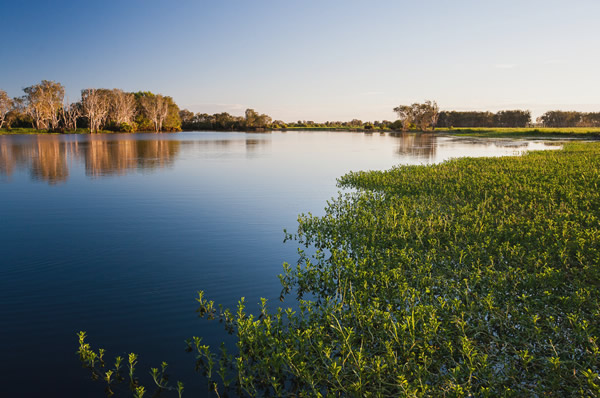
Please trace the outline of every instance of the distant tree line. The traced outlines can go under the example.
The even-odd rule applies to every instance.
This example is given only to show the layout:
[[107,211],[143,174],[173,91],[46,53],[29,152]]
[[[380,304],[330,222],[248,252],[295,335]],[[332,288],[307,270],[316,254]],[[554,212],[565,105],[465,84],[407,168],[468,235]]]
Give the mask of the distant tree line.
[[320,128],[359,129],[363,130],[378,129],[389,129],[394,124],[388,120],[369,122],[364,122],[358,119],[354,119],[350,121],[329,121],[321,123],[308,120],[299,120],[296,122],[285,122],[281,120],[273,120],[269,115],[257,113],[254,109],[246,109],[244,116],[235,116],[225,112],[213,114],[201,113],[194,113],[186,109],[184,109],[179,112],[183,130],[214,130],[237,131],[272,129],[305,128]]
[[260,114],[252,109],[246,109],[244,116],[234,116],[226,112],[218,113],[212,115],[205,113],[194,113],[186,109],[179,111],[182,128],[185,130],[222,130],[226,131],[245,130],[257,130],[273,128],[272,118],[265,114]]
[[600,127],[600,112],[585,113],[574,111],[548,111],[538,118],[536,121],[545,127]]
[[372,122],[368,121],[363,121],[359,119],[353,119],[349,121],[328,121],[321,123],[304,120],[299,120],[296,122],[288,123],[286,127],[295,128],[322,128],[345,129],[379,130],[385,130],[389,129],[393,122],[386,120],[379,121],[377,120]]
[[520,127],[526,127],[531,124],[531,112],[527,110],[503,110],[496,113],[488,112],[462,111],[444,111],[440,112],[436,127],[511,127],[515,128]]
[[88,88],[81,91],[80,101],[70,103],[65,96],[64,86],[58,82],[43,80],[42,82],[23,89],[25,95],[11,99],[4,90],[0,90],[0,128],[22,127],[54,131],[73,131],[80,127],[87,128],[92,132],[103,130],[126,132],[145,131],[181,131],[181,121],[179,115],[179,109],[171,97],[145,92],[132,93],[117,89]]
[[[487,128],[516,128],[532,126],[531,112],[527,110],[502,110],[495,113],[487,111],[438,111],[437,103],[430,101],[423,103],[415,103],[411,105],[401,105],[393,109],[398,114],[398,120],[390,125],[392,129],[406,131],[410,129],[425,131],[436,127],[447,128],[457,127],[462,128]],[[574,111],[548,111],[536,119],[537,125],[554,128],[561,127],[600,127],[600,112],[587,113]]]

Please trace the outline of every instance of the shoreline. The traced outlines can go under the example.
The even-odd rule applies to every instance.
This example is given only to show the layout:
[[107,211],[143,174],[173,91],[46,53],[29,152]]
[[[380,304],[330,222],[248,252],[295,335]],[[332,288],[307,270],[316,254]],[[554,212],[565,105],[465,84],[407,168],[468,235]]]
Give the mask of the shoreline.
[[415,134],[444,134],[458,136],[482,138],[529,138],[533,139],[558,138],[600,139],[600,128],[584,128],[580,127],[568,128],[548,128],[542,127],[520,128],[438,128],[426,131],[410,130],[405,132],[391,129],[371,129],[324,127],[295,127],[291,128],[262,129],[254,130],[196,130],[164,131],[160,132],[148,131],[124,132],[104,130],[92,134],[87,128],[81,128],[74,131],[66,131],[62,132],[37,130],[29,128],[0,129],[0,135],[62,135],[109,134],[128,134],[149,133],[154,134],[188,132],[231,132],[254,133],[284,132],[293,131],[320,131],[343,132],[352,132],[370,134],[379,133],[402,134],[406,133]]

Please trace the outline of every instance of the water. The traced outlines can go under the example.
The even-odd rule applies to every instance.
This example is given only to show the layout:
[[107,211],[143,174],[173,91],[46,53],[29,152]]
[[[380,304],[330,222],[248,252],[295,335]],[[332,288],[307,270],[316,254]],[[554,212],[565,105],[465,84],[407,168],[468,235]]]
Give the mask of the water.
[[216,345],[224,340],[231,341],[218,323],[196,319],[196,290],[205,290],[207,297],[232,308],[242,295],[250,305],[265,296],[273,306],[279,305],[280,286],[277,277],[284,261],[295,262],[297,257],[294,243],[283,244],[283,228],[294,232],[298,213],[322,214],[327,199],[337,194],[336,178],[351,170],[386,169],[398,164],[422,164],[439,162],[452,157],[515,155],[531,149],[557,148],[543,142],[464,139],[431,135],[332,132],[240,133],[194,132],[177,134],[0,136],[0,396],[40,397],[103,397],[103,384],[89,381],[89,373],[82,368],[75,353],[77,347],[76,332],[85,329],[93,346],[106,348],[108,358],[134,351],[140,355],[139,374],[146,375],[149,368],[167,360],[173,375],[185,381],[187,393],[204,393],[204,381],[193,373],[194,359],[184,352],[184,340],[194,335],[203,336],[206,343]]

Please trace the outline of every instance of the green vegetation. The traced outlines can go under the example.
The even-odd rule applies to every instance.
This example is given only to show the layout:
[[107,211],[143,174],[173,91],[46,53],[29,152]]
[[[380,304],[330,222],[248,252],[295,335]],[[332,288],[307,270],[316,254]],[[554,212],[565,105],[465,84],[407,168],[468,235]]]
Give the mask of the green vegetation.
[[600,127],[600,112],[592,112],[588,113],[573,111],[548,111],[541,116],[538,121],[547,127],[574,127],[578,126],[583,127]]
[[[506,110],[495,113],[489,112],[467,111],[444,111],[440,112],[436,127],[442,127],[481,128],[526,127],[531,125],[531,115],[530,111],[516,110]],[[536,119],[538,125],[548,128],[600,128],[600,112],[595,112],[588,113],[573,111],[548,111]]]
[[416,128],[421,131],[425,131],[429,128],[434,129],[437,124],[439,113],[439,107],[435,101],[427,101],[424,103],[414,103],[411,105],[400,105],[392,110],[397,113],[400,125],[403,132]]
[[279,120],[274,120],[269,116],[265,114],[260,114],[252,109],[247,109],[244,116],[233,116],[226,112],[219,113],[211,115],[204,113],[194,113],[186,109],[180,111],[179,115],[182,121],[182,126],[183,130],[206,130],[229,131],[275,130],[346,130],[364,131],[373,130],[390,130],[393,124],[392,122],[384,120],[385,121],[366,122],[356,119],[347,122],[337,121],[329,121],[322,123],[304,120],[299,120],[296,122],[286,122]]
[[562,128],[540,127],[527,127],[525,128],[437,128],[436,132],[446,132],[458,135],[465,136],[500,138],[536,137],[541,138],[547,137],[564,138],[600,138],[600,128],[596,127],[568,127]]
[[[598,288],[600,283],[600,143],[573,143],[558,151],[532,152],[520,157],[486,158],[462,158],[431,166],[402,166],[388,171],[350,173],[339,179],[339,187],[352,189],[329,202],[324,216],[301,215],[297,235],[285,234],[303,246],[298,264],[284,265],[282,298],[294,293],[299,297],[299,308],[268,310],[266,300],[261,301],[260,315],[247,313],[243,297],[236,311],[218,309],[199,292],[199,314],[209,319],[218,318],[237,339],[236,353],[214,352],[195,337],[188,342],[189,350],[196,353],[197,364],[215,390],[233,390],[247,395],[306,396],[598,396],[600,392],[600,296]],[[80,353],[83,363],[105,380],[108,371],[99,364],[104,352],[94,352],[80,335]],[[134,393],[140,389],[131,370],[129,379]]]

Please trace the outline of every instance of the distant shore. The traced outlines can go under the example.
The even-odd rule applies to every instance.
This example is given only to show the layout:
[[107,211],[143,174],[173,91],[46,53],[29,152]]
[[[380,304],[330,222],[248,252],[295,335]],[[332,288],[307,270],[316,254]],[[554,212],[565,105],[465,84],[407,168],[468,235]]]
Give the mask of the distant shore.
[[[411,133],[426,134],[437,133],[463,136],[489,138],[559,138],[564,137],[585,139],[586,138],[600,139],[600,128],[576,127],[559,128],[539,127],[515,128],[470,128],[437,128],[434,130],[420,131],[416,130],[409,130],[404,133]],[[183,130],[186,131],[231,131],[256,133],[278,131],[284,132],[289,131],[317,131],[377,133],[389,133],[402,134],[402,131],[394,130],[387,128],[376,128],[372,129],[356,128],[322,127],[290,127],[284,128],[245,130]],[[88,134],[92,134],[88,128],[79,128],[75,130],[59,131],[51,131],[37,130],[33,128],[14,128],[10,129],[0,129],[0,135],[37,135]],[[133,133],[125,133],[106,130],[102,130],[94,134],[122,134],[155,133],[151,131],[141,131]]]

